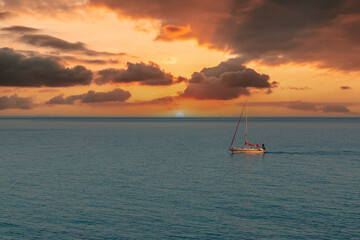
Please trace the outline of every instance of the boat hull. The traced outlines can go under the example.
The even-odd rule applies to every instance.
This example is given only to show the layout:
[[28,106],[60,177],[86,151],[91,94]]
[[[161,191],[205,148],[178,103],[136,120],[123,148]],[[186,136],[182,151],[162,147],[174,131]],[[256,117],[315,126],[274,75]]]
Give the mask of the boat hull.
[[265,150],[264,149],[256,148],[239,148],[233,147],[229,149],[233,153],[248,153],[257,154],[261,154],[265,153]]

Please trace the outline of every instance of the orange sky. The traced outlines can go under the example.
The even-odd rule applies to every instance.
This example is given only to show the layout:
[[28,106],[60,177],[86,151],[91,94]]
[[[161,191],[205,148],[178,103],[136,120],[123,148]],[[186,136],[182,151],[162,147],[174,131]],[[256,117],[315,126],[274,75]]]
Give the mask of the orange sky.
[[356,10],[360,7],[351,0],[325,4],[302,2],[291,4],[273,1],[224,1],[211,3],[205,0],[187,1],[169,1],[165,3],[155,0],[146,1],[76,0],[60,1],[0,0],[0,116],[175,116],[177,112],[183,112],[187,116],[238,116],[240,109],[239,105],[247,99],[250,103],[249,116],[340,116],[349,117],[360,116],[360,81],[359,38],[360,16]]

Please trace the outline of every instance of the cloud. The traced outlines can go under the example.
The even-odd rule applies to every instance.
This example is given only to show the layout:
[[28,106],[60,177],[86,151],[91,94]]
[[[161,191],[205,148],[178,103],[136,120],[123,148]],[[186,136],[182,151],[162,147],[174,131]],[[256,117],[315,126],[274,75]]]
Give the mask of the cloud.
[[120,56],[127,55],[124,53],[119,53],[101,52],[92,50],[87,48],[85,44],[81,42],[72,43],[59,38],[54,37],[49,35],[41,34],[26,34],[18,38],[18,41],[34,46],[41,47],[47,47],[62,51],[71,52],[78,52],[83,53],[89,56]]
[[223,73],[220,77],[221,81],[227,85],[229,87],[240,87],[244,88],[248,87],[261,88],[270,88],[271,86],[270,82],[268,81],[270,78],[268,75],[264,74],[260,74],[255,71],[255,70],[248,68],[243,69],[245,70],[234,72],[229,72]]
[[72,56],[61,56],[60,59],[63,60],[79,63],[90,64],[102,65],[111,64],[116,64],[120,62],[118,60],[108,59],[110,60],[96,59],[87,59],[79,58]]
[[360,2],[355,0],[331,0],[327,1],[319,0],[290,1],[278,0],[245,1],[231,0],[218,1],[214,0],[189,0],[179,1],[145,0],[132,1],[120,0],[89,0],[89,4],[108,8],[120,15],[127,16],[137,19],[146,19],[150,18],[158,20],[162,23],[158,40],[172,40],[189,38],[188,31],[184,31],[185,27],[191,30],[191,37],[196,38],[198,42],[212,48],[220,49],[241,56],[245,61],[258,60],[264,64],[273,65],[288,63],[313,63],[320,67],[338,69],[348,71],[360,71],[360,50],[358,46],[360,34],[358,30],[360,26]]
[[84,43],[80,42],[75,43],[71,43],[61,39],[47,35],[33,34],[28,34],[21,36],[19,39],[20,41],[28,44],[31,45],[42,47],[49,47],[60,50],[69,51],[87,51],[87,48],[86,48]]
[[3,11],[5,12],[0,12],[0,20],[4,20],[12,16],[13,14],[12,13],[8,11]]
[[23,26],[16,25],[12,26],[0,29],[3,31],[6,31],[16,33],[30,33],[39,31],[39,29]]
[[340,89],[344,90],[348,90],[353,89],[349,86],[341,86]]
[[53,98],[46,102],[46,104],[73,104],[77,101],[81,102],[82,103],[94,103],[115,102],[123,102],[130,98],[131,96],[130,92],[117,88],[112,91],[106,92],[102,92],[88,91],[87,93],[78,95],[72,95],[65,98],[64,99],[64,95],[59,95]]
[[[312,63],[323,68],[329,68],[346,71],[360,71],[360,50],[358,46],[360,35],[360,2],[356,0],[308,0],[300,1],[266,0],[255,1],[247,0],[226,0],[222,1],[212,0],[187,0],[179,1],[145,0],[130,1],[126,0],[92,0],[84,1],[64,0],[40,1],[18,0],[2,0],[2,9],[7,10],[21,11],[41,15],[55,15],[60,12],[76,13],[78,9],[84,10],[87,6],[105,7],[115,12],[119,15],[130,17],[134,19],[155,19],[160,21],[159,34],[155,39],[168,41],[180,39],[197,39],[198,43],[208,47],[223,50],[242,57],[244,63],[252,60],[256,60],[268,65],[276,65],[288,63]],[[81,42],[69,43],[82,48]],[[94,54],[97,52],[88,52],[83,49],[86,54]],[[0,12],[4,16],[9,12]]]
[[298,110],[309,111],[316,111],[318,110],[318,106],[317,108],[316,104],[307,102],[297,101],[293,101],[295,102],[290,102],[287,104],[287,108]]
[[249,60],[260,60],[263,64],[276,65],[291,62],[311,62],[316,64],[320,67],[347,70],[359,70],[359,60],[358,56],[360,52],[354,39],[354,33],[360,26],[360,20],[359,16],[360,4],[353,0],[313,1],[299,1],[265,0],[251,6],[248,4],[244,7],[244,2],[232,1],[233,12],[217,26],[216,34],[218,37],[211,43],[216,47],[222,48],[227,47],[232,53],[240,54]]
[[53,89],[49,88],[51,89],[42,89],[38,90],[39,93],[43,93],[54,92],[59,92],[59,90],[57,89]]
[[312,88],[306,87],[288,87],[288,89],[293,90],[302,90],[300,91],[305,90],[309,90]]
[[[94,81],[98,84],[104,84],[109,82],[116,83],[124,83],[137,82],[143,85],[150,85],[154,86],[159,85],[170,85],[177,81],[174,76],[169,73],[165,73],[157,64],[151,62],[148,64],[142,63],[144,62],[138,63],[133,63],[127,62],[127,69],[119,69],[111,68],[102,70],[98,72],[99,77]],[[180,80],[182,81],[184,78],[181,77]]]
[[204,68],[200,71],[208,77],[219,77],[223,74],[229,72],[235,72],[242,71],[246,69],[246,67],[242,65],[244,63],[242,59],[240,58],[233,58],[221,63],[218,66],[206,68]]
[[192,32],[190,27],[188,26],[180,26],[168,24],[168,25],[163,25],[159,34],[156,38],[156,40],[170,41],[176,39],[187,39],[194,38],[194,34]]
[[1,0],[1,7],[4,9],[10,9],[16,12],[21,12],[27,14],[31,14],[35,15],[40,16],[40,13],[43,16],[49,16],[51,17],[58,16],[61,14],[70,14],[74,15],[78,9],[85,9],[86,5],[86,1],[68,0],[54,0],[44,1],[22,0]]
[[271,90],[270,89],[276,86],[276,82],[269,83],[270,76],[258,73],[254,70],[241,65],[241,59],[231,59],[227,61],[220,63],[217,67],[205,68],[199,72],[194,72],[187,87],[181,95],[183,97],[188,97],[198,99],[212,99],[227,100],[234,99],[242,95],[250,95],[250,88]]
[[[85,43],[81,42],[77,42],[73,43],[50,35],[42,34],[33,34],[38,31],[39,33],[40,29],[25,26],[21,26],[15,25],[16,26],[5,27],[0,30],[8,32],[17,35],[17,41],[33,46],[40,47],[50,48],[64,52],[69,52],[82,53],[89,56],[100,56],[117,57],[126,55],[126,53],[118,53],[104,52],[92,50],[87,47]],[[17,34],[21,34],[19,38]],[[55,52],[54,54],[59,54]]]
[[228,87],[221,82],[219,78],[213,77],[206,77],[205,74],[196,72],[192,76],[187,87],[181,95],[183,97],[188,97],[198,99],[200,100],[207,99],[230,100],[238,97],[241,95],[250,95],[250,92],[245,88],[234,88]]
[[72,68],[66,68],[50,57],[34,56],[28,57],[9,48],[0,48],[0,86],[34,87],[46,86],[49,87],[65,87],[79,85],[89,85],[93,75],[91,71],[82,66],[76,66]]
[[33,98],[19,97],[15,94],[8,97],[9,96],[1,96],[0,99],[0,110],[9,109],[29,109],[33,108],[34,105],[32,99]]
[[[325,113],[333,113],[331,112],[340,113],[351,113],[351,112],[348,108],[348,107],[340,103],[317,103],[298,101],[284,101],[280,102],[250,102],[249,105],[256,106],[278,107],[284,107],[290,109],[304,111],[312,111],[314,112],[321,111]],[[352,105],[356,103],[354,103],[348,103],[345,105]]]
[[167,97],[158,98],[148,101],[141,102],[141,104],[166,104],[174,102],[174,97],[169,96],[165,96]]
[[323,112],[327,113],[331,112],[344,113],[350,113],[350,111],[346,106],[340,105],[325,105],[322,109]]

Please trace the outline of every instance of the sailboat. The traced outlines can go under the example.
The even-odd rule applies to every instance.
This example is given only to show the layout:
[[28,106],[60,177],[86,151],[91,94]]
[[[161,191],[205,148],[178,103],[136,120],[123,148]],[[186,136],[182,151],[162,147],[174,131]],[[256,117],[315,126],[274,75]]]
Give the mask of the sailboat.
[[[265,153],[265,147],[263,143],[261,147],[259,147],[259,144],[252,144],[248,142],[247,141],[247,108],[248,110],[247,102],[245,102],[238,122],[237,125],[229,150],[233,152],[231,153],[258,153],[260,154]],[[235,138],[244,110],[245,108],[245,146],[243,147],[234,147],[233,145]]]

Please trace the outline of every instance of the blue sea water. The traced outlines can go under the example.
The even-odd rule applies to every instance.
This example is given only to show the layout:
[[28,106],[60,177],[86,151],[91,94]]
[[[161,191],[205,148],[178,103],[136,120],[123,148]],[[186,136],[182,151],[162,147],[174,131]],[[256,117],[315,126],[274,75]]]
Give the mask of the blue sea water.
[[[231,154],[228,150],[236,125],[237,118],[1,118],[0,123],[0,239],[360,239],[360,118],[249,118],[248,142],[265,143],[268,153],[261,155]],[[239,146],[243,141],[244,130],[242,125],[236,141]]]

